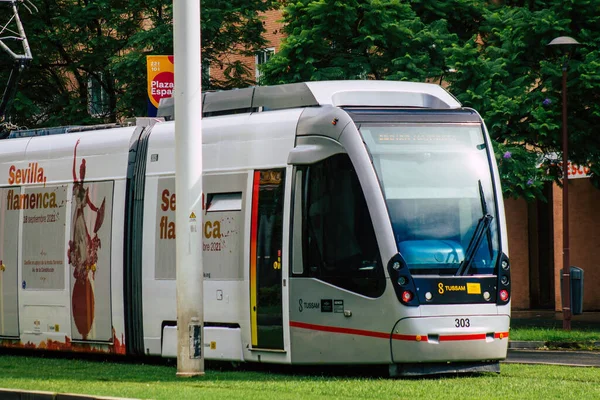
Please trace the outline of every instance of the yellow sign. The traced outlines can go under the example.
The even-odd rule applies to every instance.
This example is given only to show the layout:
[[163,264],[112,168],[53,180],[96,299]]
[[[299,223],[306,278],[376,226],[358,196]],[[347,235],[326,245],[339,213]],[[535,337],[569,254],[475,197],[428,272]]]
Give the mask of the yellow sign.
[[196,219],[196,216],[194,212],[192,210],[192,213],[191,213],[189,218],[192,219]]
[[481,287],[480,283],[467,283],[467,293],[470,294],[481,294]]

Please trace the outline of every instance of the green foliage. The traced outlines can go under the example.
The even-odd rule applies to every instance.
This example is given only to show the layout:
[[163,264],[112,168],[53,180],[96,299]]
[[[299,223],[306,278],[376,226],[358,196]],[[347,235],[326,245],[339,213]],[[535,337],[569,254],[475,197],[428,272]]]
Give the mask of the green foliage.
[[[579,165],[590,165],[594,182],[600,182],[600,136],[593,132],[600,122],[600,30],[600,0],[527,0],[486,1],[470,0],[357,0],[341,2],[332,0],[299,0],[287,3],[284,15],[287,37],[280,50],[262,70],[263,84],[269,84],[331,79],[386,79],[448,82],[451,91],[464,105],[477,109],[484,118],[495,144],[504,190],[507,195],[529,199],[542,198],[541,187],[545,180],[558,180],[562,172],[550,159],[561,158],[562,107],[561,92],[561,64],[564,60],[545,45],[558,36],[573,36],[583,44],[573,55],[568,68],[568,100],[569,158]],[[513,155],[509,160],[501,157],[508,151]]]
[[445,66],[442,50],[456,38],[448,32],[446,21],[440,20],[424,23],[406,1],[394,0],[353,0],[344,2],[332,0],[300,0],[288,3],[284,10],[285,32],[287,36],[279,52],[275,54],[262,70],[263,84],[274,84],[313,80],[366,79],[420,80],[443,75]]
[[[528,198],[541,197],[538,184],[545,179],[558,179],[563,172],[552,163],[552,158],[562,158],[562,64],[567,60],[546,46],[554,37],[571,35],[583,44],[572,56],[567,70],[569,159],[578,165],[591,165],[593,182],[598,180],[600,141],[593,128],[599,123],[598,104],[598,47],[600,36],[595,28],[599,21],[600,0],[575,0],[567,2],[555,0],[551,1],[504,2],[504,6],[485,8],[479,35],[474,37],[464,45],[456,44],[446,51],[448,62],[457,72],[448,77],[453,92],[464,104],[477,109],[484,117],[499,149],[511,149],[514,155],[513,161],[500,163],[504,189],[507,194]],[[527,185],[531,178],[535,184]]]
[[[147,94],[146,55],[173,55],[173,29],[172,0],[34,0],[39,11],[31,14],[22,7],[20,14],[33,54],[33,63],[23,74],[18,94],[13,104],[11,120],[19,125],[31,127],[50,125],[82,124],[115,121],[125,117],[145,115]],[[219,56],[225,53],[248,55],[265,46],[262,21],[259,14],[273,6],[271,0],[202,0],[202,55],[204,63],[220,62],[226,77],[218,82],[203,78],[204,89],[227,88],[253,83],[251,71],[235,62],[219,61]],[[105,112],[93,117],[89,114],[88,85],[91,77],[104,89],[103,106]],[[8,68],[3,67],[0,73],[1,82],[6,82]]]
[[503,183],[504,194],[515,198],[522,197],[528,200],[533,200],[536,198],[546,200],[543,194],[544,182],[550,180],[545,170],[536,166],[540,162],[538,154],[534,152],[528,151],[525,147],[517,145],[506,145],[496,142],[494,143],[495,153],[501,180]]

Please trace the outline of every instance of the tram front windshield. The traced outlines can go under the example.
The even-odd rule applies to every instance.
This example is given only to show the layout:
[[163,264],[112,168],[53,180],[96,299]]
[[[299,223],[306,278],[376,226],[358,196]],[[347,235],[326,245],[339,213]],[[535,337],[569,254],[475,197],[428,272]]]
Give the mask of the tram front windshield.
[[369,151],[384,194],[398,249],[413,275],[462,275],[493,274],[499,250],[498,220],[491,177],[491,169],[481,123],[455,124],[399,123],[395,124],[361,124],[360,130]]

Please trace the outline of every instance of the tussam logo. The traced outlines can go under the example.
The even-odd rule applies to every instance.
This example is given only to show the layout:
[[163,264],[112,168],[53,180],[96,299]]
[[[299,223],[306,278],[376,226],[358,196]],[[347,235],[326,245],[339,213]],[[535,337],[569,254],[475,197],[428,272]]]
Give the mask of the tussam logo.
[[444,285],[442,282],[438,283],[438,292],[439,294],[443,294],[446,292],[462,292],[466,291],[466,286],[464,285]]
[[319,309],[320,307],[320,302],[316,302],[312,301],[306,302],[302,300],[304,299],[299,299],[299,312],[302,312],[307,309]]

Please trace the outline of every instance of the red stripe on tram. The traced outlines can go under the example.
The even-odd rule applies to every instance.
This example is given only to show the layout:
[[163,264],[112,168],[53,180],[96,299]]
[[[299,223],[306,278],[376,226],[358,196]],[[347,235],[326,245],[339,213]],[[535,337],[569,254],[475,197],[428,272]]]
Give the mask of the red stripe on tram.
[[371,337],[387,339],[391,338],[389,333],[388,333],[347,328],[345,328],[330,326],[311,324],[300,322],[290,321],[290,326],[297,328],[326,332],[348,334]]
[[[414,335],[392,334],[381,332],[356,329],[305,323],[302,322],[290,321],[290,327],[325,332],[355,335],[369,337],[407,341],[414,341],[419,342],[428,340],[428,335]],[[481,334],[445,335],[441,335],[438,340],[441,342],[448,341],[467,341],[486,340],[487,336],[484,332]],[[499,332],[494,334],[494,338],[499,339],[508,338],[508,332]]]
[[494,334],[494,338],[499,339],[508,339],[509,335],[509,332],[499,332]]
[[407,340],[414,341],[427,340],[427,336],[411,335],[404,335],[396,334],[390,335],[390,333],[347,328],[304,323],[302,322],[290,321],[290,326],[292,327],[311,330],[334,333],[348,334],[362,336],[386,339],[390,339],[390,337],[396,340]]

